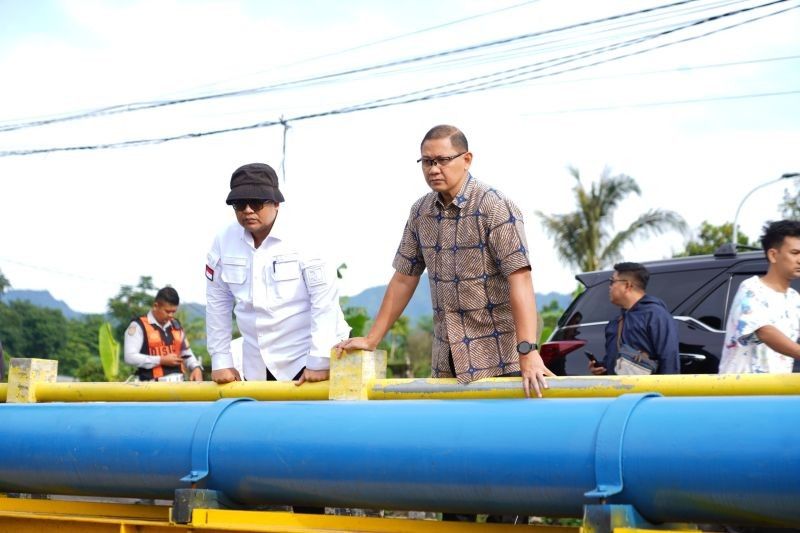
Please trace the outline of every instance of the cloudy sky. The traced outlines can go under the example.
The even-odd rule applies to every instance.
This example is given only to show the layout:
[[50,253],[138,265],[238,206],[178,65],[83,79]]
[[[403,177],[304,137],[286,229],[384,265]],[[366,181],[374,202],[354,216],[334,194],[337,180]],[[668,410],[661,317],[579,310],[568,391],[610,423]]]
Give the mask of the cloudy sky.
[[[388,281],[391,263],[411,203],[427,191],[417,160],[420,138],[433,124],[452,123],[466,131],[474,155],[473,174],[511,196],[526,214],[537,292],[573,290],[575,273],[557,261],[552,243],[538,225],[534,212],[561,213],[574,208],[569,164],[580,169],[587,187],[606,165],[638,180],[643,195],[629,198],[615,216],[620,229],[650,207],[678,211],[695,231],[704,219],[716,224],[732,220],[738,204],[752,188],[800,167],[800,1],[702,0],[681,2],[586,0],[293,1],[28,1],[0,0],[0,269],[17,289],[46,289],[78,311],[100,313],[122,284],[135,284],[141,274],[177,288],[185,301],[204,302],[203,264],[214,233],[235,218],[224,201],[231,172],[242,163],[261,161],[285,171],[286,216],[316,236],[332,259],[348,264],[341,290],[348,295]],[[739,221],[743,232],[754,238],[765,220],[776,218],[786,182],[763,188],[749,197]],[[628,247],[625,259],[642,261],[667,257],[683,248],[685,237],[669,233]],[[131,141],[163,139],[222,130],[234,132],[105,149],[96,148]]]

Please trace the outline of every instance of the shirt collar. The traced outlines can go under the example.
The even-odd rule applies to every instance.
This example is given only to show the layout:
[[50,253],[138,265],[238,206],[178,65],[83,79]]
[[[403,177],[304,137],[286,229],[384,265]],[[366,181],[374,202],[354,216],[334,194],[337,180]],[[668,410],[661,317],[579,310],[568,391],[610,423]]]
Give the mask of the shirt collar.
[[151,311],[148,311],[147,318],[150,324],[159,328],[165,331],[170,325],[171,327],[171,320],[166,323],[168,324],[163,325],[159,324],[152,313],[152,309]]
[[[474,178],[468,173],[467,179],[464,182],[459,192],[454,198],[451,204],[452,205],[459,209],[463,208],[469,200],[474,188],[475,182]],[[445,208],[438,193],[436,193],[432,207]]]
[[278,213],[268,236],[267,239],[273,238],[279,240],[285,240],[286,236],[287,228],[286,223],[286,213],[281,213],[284,209],[284,207],[281,207]]
[[[280,211],[286,208],[281,207],[270,231],[270,232],[264,242],[266,242],[271,239],[282,241],[286,238],[287,226],[285,222],[286,216],[285,214],[282,216]],[[241,231],[240,238],[252,247],[254,246],[254,240],[252,234],[237,222]]]

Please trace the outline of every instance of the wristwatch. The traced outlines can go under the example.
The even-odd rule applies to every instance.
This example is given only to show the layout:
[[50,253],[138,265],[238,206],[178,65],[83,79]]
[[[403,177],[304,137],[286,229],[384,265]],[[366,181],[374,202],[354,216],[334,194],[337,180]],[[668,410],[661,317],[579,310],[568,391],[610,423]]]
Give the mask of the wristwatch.
[[527,341],[523,341],[518,343],[516,347],[517,352],[521,355],[526,355],[532,351],[540,349],[537,343],[531,343]]

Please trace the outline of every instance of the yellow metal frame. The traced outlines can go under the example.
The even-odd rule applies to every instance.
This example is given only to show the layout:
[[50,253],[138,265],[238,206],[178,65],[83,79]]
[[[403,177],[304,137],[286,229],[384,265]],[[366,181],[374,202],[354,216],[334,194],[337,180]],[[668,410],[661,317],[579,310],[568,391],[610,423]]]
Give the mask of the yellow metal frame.
[[[430,533],[471,531],[478,532],[507,532],[519,526],[500,524],[449,522],[395,518],[358,517],[327,515],[296,514],[284,512],[266,512],[201,509],[194,511],[191,524],[195,528],[204,530],[208,527],[215,528],[228,528],[223,531],[294,532],[353,532],[376,533],[411,532]],[[578,533],[578,527],[545,526],[529,526],[539,533]]]
[[[12,531],[21,533],[51,531],[82,533],[130,532],[153,533],[184,531],[225,532],[281,532],[304,533],[331,532],[395,533],[404,532],[436,533],[443,532],[493,532],[512,531],[513,525],[447,522],[396,518],[379,518],[325,515],[310,515],[282,512],[194,509],[190,524],[177,524],[170,521],[171,507],[146,505],[57,500],[37,500],[10,498],[0,498],[0,531]],[[577,527],[535,525],[536,533],[580,533]]]

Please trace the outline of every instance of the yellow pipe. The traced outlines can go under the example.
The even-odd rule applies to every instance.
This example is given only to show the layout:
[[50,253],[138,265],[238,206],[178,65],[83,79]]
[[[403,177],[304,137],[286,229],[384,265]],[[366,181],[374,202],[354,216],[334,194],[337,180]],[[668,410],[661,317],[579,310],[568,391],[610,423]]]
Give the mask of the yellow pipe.
[[0,403],[6,402],[7,395],[8,391],[8,385],[5,383],[0,383]]
[[[680,375],[632,376],[609,376],[603,377],[587,376],[547,378],[549,388],[543,391],[543,398],[555,398],[613,397],[628,393],[657,392],[667,396],[781,395],[800,395],[800,374],[734,374],[718,375],[685,374]],[[395,379],[373,380],[369,385],[368,400],[427,399],[499,399],[524,397],[520,378],[493,378],[480,380],[467,385],[459,385],[455,379]]]
[[[223,385],[207,382],[162,383],[154,382],[112,383],[36,383],[36,397],[38,402],[78,402],[101,401],[113,402],[200,401],[214,401],[222,398],[248,397],[264,401],[295,400],[309,401],[328,400],[329,382],[307,383],[299,387],[290,382],[260,382],[239,382]],[[600,377],[588,376],[548,378],[549,389],[544,391],[544,398],[613,397],[626,393],[658,392],[667,396],[774,395],[800,395],[800,374],[782,374],[700,375],[687,374],[656,376],[612,376]],[[468,385],[459,385],[455,379],[375,379],[369,383],[368,400],[421,399],[488,399],[523,398],[523,393],[519,378],[495,378],[480,380]],[[0,402],[5,400],[8,385],[0,383]]]
[[239,397],[247,397],[259,400],[328,400],[328,382],[308,383],[298,386],[291,382],[247,381],[221,385],[211,382],[194,382],[172,383],[146,382],[116,383],[66,383],[62,382],[50,383],[36,383],[36,397],[38,402],[88,402],[95,401],[118,402],[151,402],[214,401],[222,398]]

